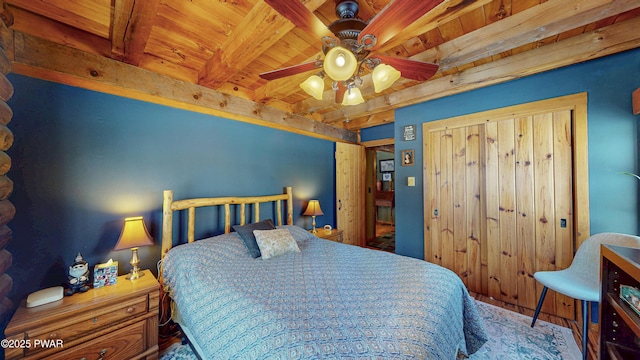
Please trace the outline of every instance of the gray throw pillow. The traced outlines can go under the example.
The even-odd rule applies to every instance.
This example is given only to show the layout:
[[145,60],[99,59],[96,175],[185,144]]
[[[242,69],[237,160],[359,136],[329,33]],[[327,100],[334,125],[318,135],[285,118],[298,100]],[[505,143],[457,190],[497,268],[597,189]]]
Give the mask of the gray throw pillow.
[[261,256],[260,250],[253,232],[255,230],[271,230],[276,229],[275,225],[271,219],[267,219],[262,221],[241,226],[239,225],[234,225],[232,229],[239,234],[248,250],[249,253],[252,258],[257,258]]

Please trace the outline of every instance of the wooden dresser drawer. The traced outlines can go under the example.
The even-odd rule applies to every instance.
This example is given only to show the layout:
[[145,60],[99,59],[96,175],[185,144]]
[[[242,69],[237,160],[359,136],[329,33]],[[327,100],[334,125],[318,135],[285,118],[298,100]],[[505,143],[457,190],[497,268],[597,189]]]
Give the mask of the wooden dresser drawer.
[[111,359],[129,359],[142,353],[145,348],[145,325],[142,321],[116,331],[89,342],[76,346],[66,351],[59,352],[43,359],[52,360],[56,359],[67,360],[78,360],[83,359],[87,360],[102,359],[106,360]]
[[[93,332],[103,328],[119,324],[147,312],[148,308],[148,296],[142,296],[125,302],[120,304],[111,305],[77,314],[64,321],[33,329],[29,329],[26,333],[26,338],[31,340],[32,343],[39,343],[34,340],[61,340],[65,344],[69,344],[78,338],[90,335]],[[36,347],[32,347],[25,352],[30,355],[42,350],[42,348]]]

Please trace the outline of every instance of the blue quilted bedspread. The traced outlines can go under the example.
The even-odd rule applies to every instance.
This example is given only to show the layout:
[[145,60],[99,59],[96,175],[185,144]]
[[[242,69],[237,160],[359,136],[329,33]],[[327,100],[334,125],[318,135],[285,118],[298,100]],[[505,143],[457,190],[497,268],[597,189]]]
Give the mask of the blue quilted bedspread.
[[162,261],[165,287],[178,307],[183,321],[202,350],[206,359],[454,359],[460,354],[472,354],[486,341],[486,334],[480,317],[464,285],[454,273],[442,267],[420,260],[320,239],[296,226],[286,226],[294,235],[301,251],[266,260],[251,258],[237,233],[222,235],[173,248]]

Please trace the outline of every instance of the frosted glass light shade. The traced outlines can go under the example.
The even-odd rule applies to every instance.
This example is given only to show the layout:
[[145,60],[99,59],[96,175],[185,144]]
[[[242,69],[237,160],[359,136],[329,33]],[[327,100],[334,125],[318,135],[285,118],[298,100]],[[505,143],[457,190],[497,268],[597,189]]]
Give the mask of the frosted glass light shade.
[[352,87],[354,88],[351,88],[345,93],[343,98],[342,105],[356,105],[364,102],[365,101],[362,95],[360,90],[356,87]]
[[326,55],[323,64],[324,71],[333,81],[343,81],[352,77],[357,68],[358,64],[356,57],[353,53],[345,48],[337,46],[329,50]]
[[318,100],[322,100],[324,89],[324,81],[320,76],[316,75],[312,75],[299,85],[306,93],[312,96]]
[[374,84],[374,89],[376,93],[381,92],[387,89],[396,81],[400,78],[401,74],[400,72],[391,66],[386,64],[378,64],[374,69],[372,75],[372,80]]

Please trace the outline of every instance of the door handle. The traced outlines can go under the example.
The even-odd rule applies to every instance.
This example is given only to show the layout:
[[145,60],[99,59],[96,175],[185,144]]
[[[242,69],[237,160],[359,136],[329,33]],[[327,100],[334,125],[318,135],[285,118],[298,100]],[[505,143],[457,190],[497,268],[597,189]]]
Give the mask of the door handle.
[[342,206],[340,198],[338,201],[338,210],[341,210]]

